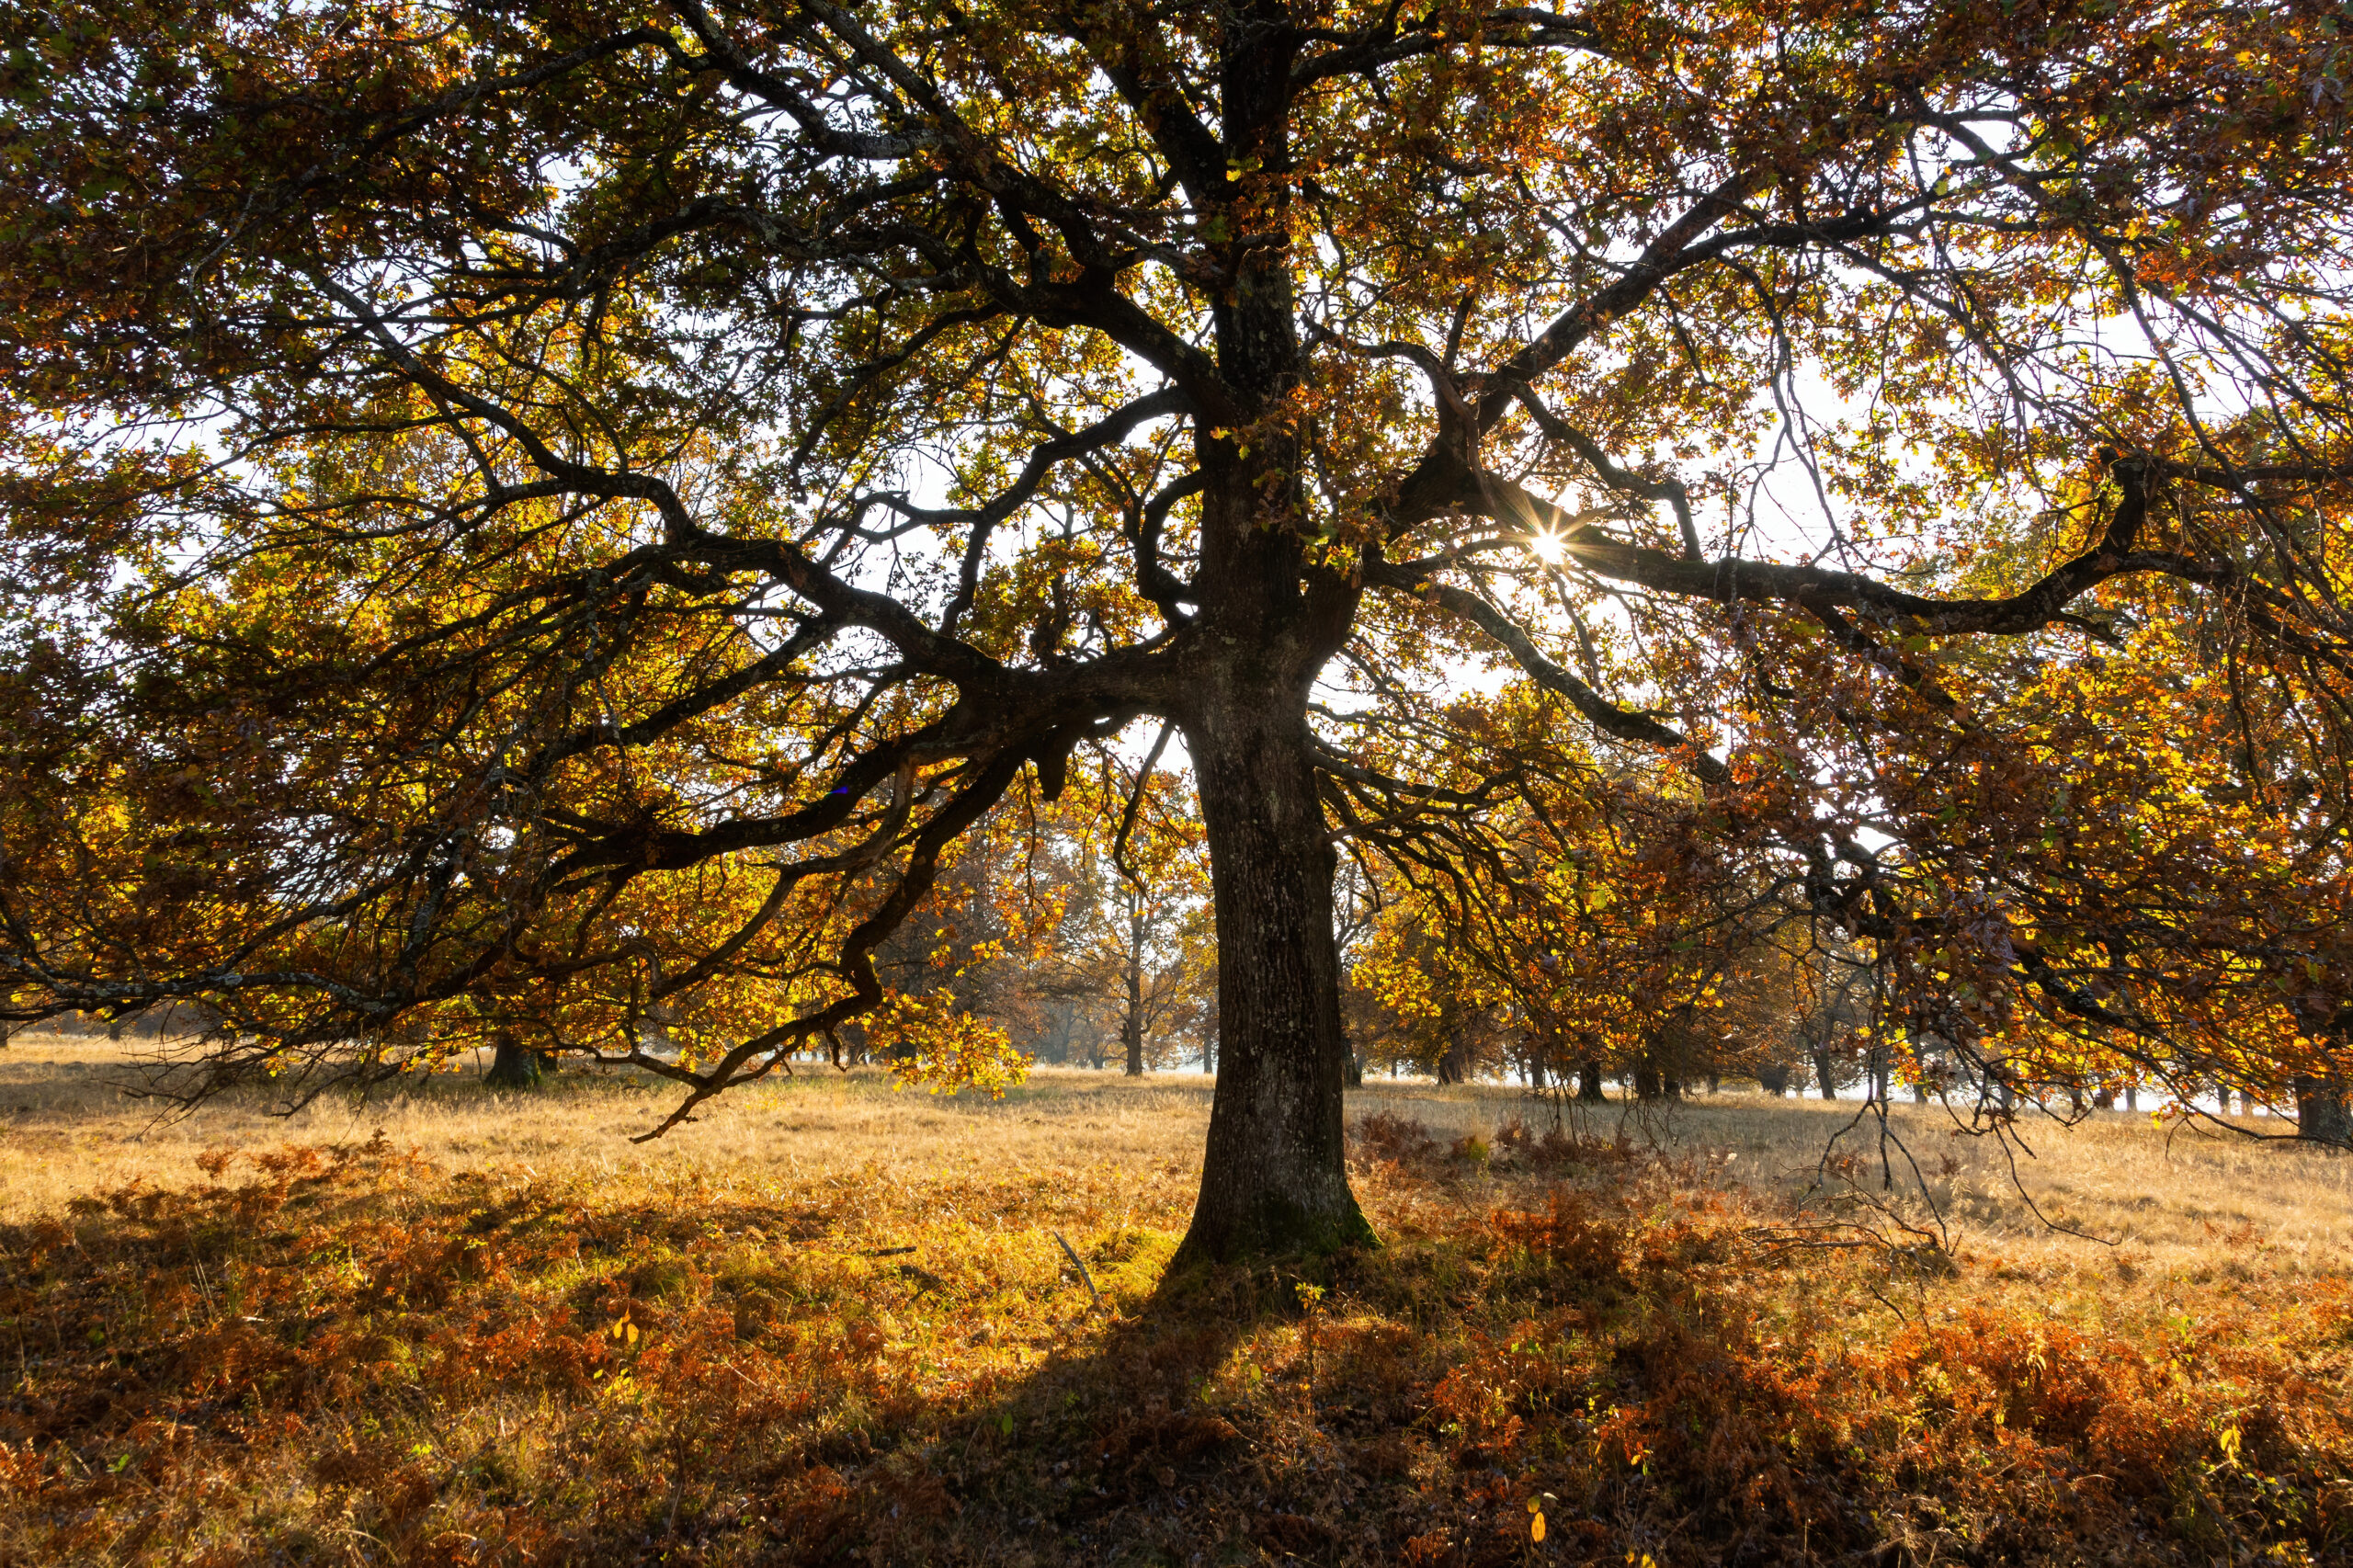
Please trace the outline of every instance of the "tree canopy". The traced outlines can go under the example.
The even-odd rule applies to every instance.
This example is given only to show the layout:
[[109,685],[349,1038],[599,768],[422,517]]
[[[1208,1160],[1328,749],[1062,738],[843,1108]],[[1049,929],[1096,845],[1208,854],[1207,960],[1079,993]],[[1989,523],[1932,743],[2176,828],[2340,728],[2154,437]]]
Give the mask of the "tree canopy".
[[909,1069],[951,1082],[1010,1070],[991,1032],[881,983],[872,956],[929,896],[942,858],[989,812],[1056,801],[1086,750],[1181,737],[1211,861],[1222,1068],[1192,1254],[1337,1242],[1363,1233],[1342,1167],[1335,843],[1473,882],[1543,836],[1558,801],[1627,792],[1685,805],[1679,841],[1743,862],[1743,888],[1874,949],[1953,1039],[2325,1082],[2343,1046],[2353,966],[2343,926],[2348,482],[2346,60],[2336,6],[1712,0],[1679,6],[1092,3],[135,3],[12,10],[0,237],[8,619],[0,642],[0,1016],[208,1003],[218,1074],[392,1072],[495,1028],[650,1067],[684,1085],[678,1114],[856,1017],[903,1040]]

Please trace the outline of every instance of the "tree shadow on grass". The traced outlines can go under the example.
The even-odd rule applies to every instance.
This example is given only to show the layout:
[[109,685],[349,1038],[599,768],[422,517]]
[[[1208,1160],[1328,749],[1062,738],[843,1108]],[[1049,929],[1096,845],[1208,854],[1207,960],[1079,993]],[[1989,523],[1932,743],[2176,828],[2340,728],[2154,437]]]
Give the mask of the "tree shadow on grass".
[[[2327,1506],[2348,1438],[2311,1399],[2296,1357],[2248,1350],[2218,1356],[2214,1397],[2250,1412],[2221,1449],[2203,1413],[2182,1405],[2166,1348],[1961,1299],[1935,1320],[1884,1312],[1890,1272],[1914,1267],[1902,1253],[1800,1258],[1744,1250],[1745,1217],[1698,1199],[1683,1208],[1620,1165],[1519,1192],[1506,1206],[1403,1238],[1379,1252],[1166,1280],[1096,1339],[974,1402],[964,1443],[904,1445],[830,1494],[824,1532],[779,1537],[779,1560],[1188,1563],[1288,1562],[1494,1568],[1533,1562],[1730,1563],[2165,1562],[2212,1555],[2325,1559],[2353,1544],[2350,1522]],[[2317,1346],[2334,1333],[2325,1312],[2295,1330]],[[929,1481],[928,1506],[906,1504]]]
[[[1469,1216],[1459,1231],[1364,1253],[1165,1277],[1095,1336],[977,1397],[958,1417],[961,1431],[872,1433],[873,1449],[782,1483],[778,1561],[1421,1563],[1465,1568],[1594,1560],[1594,1553],[1707,1536],[1739,1562],[1798,1561],[1806,1543],[1852,1544],[1854,1513],[1815,1482],[1783,1476],[1785,1506],[1700,1518],[1711,1505],[1650,1483],[1643,1454],[1595,1440],[1601,1406],[1659,1377],[1669,1359],[1686,1358],[1727,1407],[1771,1403],[1683,1328],[1628,1346],[1610,1326],[1656,1310],[1658,1293],[1631,1279],[1610,1229],[1574,1203],[1519,1237]],[[1530,1502],[1549,1510],[1549,1548],[1535,1539]],[[1571,1436],[1587,1451],[1572,1463],[1563,1446]]]
[[1219,1513],[1220,1479],[1249,1459],[1251,1417],[1219,1388],[1235,1347],[1267,1318],[1276,1287],[1273,1278],[1235,1270],[1154,1294],[1122,1311],[1081,1347],[1057,1351],[961,1405],[948,1421],[919,1421],[858,1468],[854,1483],[838,1471],[801,1478],[779,1523],[783,1560],[820,1562],[881,1554],[881,1561],[1187,1562],[1234,1534],[1235,1522]]

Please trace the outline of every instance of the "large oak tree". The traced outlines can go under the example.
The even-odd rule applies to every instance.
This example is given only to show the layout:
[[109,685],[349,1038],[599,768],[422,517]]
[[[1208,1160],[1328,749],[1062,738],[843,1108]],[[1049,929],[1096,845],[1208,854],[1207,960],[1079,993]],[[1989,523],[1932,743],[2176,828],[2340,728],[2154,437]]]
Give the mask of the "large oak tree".
[[[940,1006],[883,988],[868,956],[923,903],[939,858],[986,812],[1060,793],[1074,751],[1170,724],[1188,756],[1213,867],[1222,1063],[1190,1255],[1339,1243],[1364,1231],[1343,1170],[1334,833],[1472,832],[1504,778],[1431,779],[1383,766],[1482,659],[1508,664],[1600,752],[1667,758],[1723,822],[1771,822],[1810,910],[1889,941],[1957,915],[1904,905],[1847,761],[1882,730],[1983,744],[1967,649],[2062,662],[2165,629],[2176,683],[2226,670],[2248,718],[2244,784],[2327,845],[2340,807],[2347,426],[2346,62],[2333,6],[1722,0],[1579,7],[1017,0],[280,4],[140,0],[10,8],[0,248],[10,619],[0,676],[0,994],[12,1018],[202,997],[224,1017],[213,1073],[384,1071],[485,1031],[639,1062],[688,1086],[678,1114],[858,1014],[948,1077],[997,1064]],[[2095,1018],[2120,1014],[2019,936],[2002,949],[2018,982]],[[2305,1014],[2328,1024],[2353,970],[2321,958]]]

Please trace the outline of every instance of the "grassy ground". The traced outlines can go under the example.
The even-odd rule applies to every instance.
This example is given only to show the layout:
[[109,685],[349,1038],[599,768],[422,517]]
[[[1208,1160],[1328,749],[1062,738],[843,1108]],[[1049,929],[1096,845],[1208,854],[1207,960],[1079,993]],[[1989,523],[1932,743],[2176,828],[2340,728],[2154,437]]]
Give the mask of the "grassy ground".
[[1190,1203],[1209,1095],[1202,1079],[1045,1073],[1002,1101],[931,1097],[824,1072],[732,1097],[658,1145],[628,1143],[665,1102],[649,1085],[569,1077],[519,1096],[452,1077],[281,1120],[242,1100],[161,1124],[111,1089],[120,1059],[86,1043],[17,1041],[0,1069],[0,1562],[2300,1562],[2353,1554],[2351,1161],[2109,1118],[2068,1133],[2030,1129],[2026,1193],[2079,1238],[2040,1225],[1996,1149],[1906,1107],[1893,1122],[1948,1214],[1949,1247],[1930,1252],[1878,1209],[1881,1149],[1845,1108],[1726,1094],[1660,1119],[1609,1114],[1559,1131],[1508,1091],[1376,1085],[1351,1098],[1357,1187],[1389,1245],[1332,1265],[1161,1281]]

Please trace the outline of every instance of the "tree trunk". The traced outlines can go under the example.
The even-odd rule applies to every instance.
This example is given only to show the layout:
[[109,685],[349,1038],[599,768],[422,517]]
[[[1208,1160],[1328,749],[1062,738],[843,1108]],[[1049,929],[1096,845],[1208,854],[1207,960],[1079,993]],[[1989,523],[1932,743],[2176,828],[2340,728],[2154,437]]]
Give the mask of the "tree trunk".
[[1835,1100],[1836,1096],[1832,1060],[1828,1049],[1815,1049],[1811,1053],[1816,1074],[1820,1096],[1824,1100]]
[[1293,691],[1211,690],[1203,695],[1199,717],[1186,727],[1210,852],[1217,942],[1220,1062],[1197,1205],[1176,1267],[1266,1253],[1328,1250],[1374,1240],[1348,1186],[1345,1167],[1343,1085],[1348,1051],[1339,1009],[1340,966],[1335,933],[1333,892],[1336,858],[1327,837],[1304,722],[1306,680]]
[[1639,1100],[1653,1101],[1661,1097],[1665,1090],[1662,1075],[1654,1063],[1646,1059],[1635,1064],[1633,1074],[1634,1094]]
[[547,1053],[526,1048],[510,1036],[501,1035],[496,1039],[493,1063],[485,1078],[486,1084],[506,1088],[524,1089],[538,1086],[548,1075],[552,1063]]
[[1468,1076],[1465,1062],[1467,1055],[1460,1032],[1449,1034],[1447,1046],[1440,1055],[1436,1065],[1437,1082],[1441,1085],[1452,1085],[1465,1082]]
[[2299,1138],[2342,1147],[2353,1146],[2353,1111],[2349,1111],[2345,1085],[2335,1078],[2300,1075],[2292,1079],[2297,1108]]
[[1140,892],[1132,901],[1130,913],[1130,941],[1126,967],[1126,1009],[1121,1027],[1126,1075],[1140,1078],[1144,1073],[1143,1044],[1142,950],[1144,937],[1144,924]]
[[1601,1063],[1595,1060],[1587,1060],[1579,1064],[1577,1099],[1582,1102],[1596,1103],[1606,1102],[1606,1097]]

